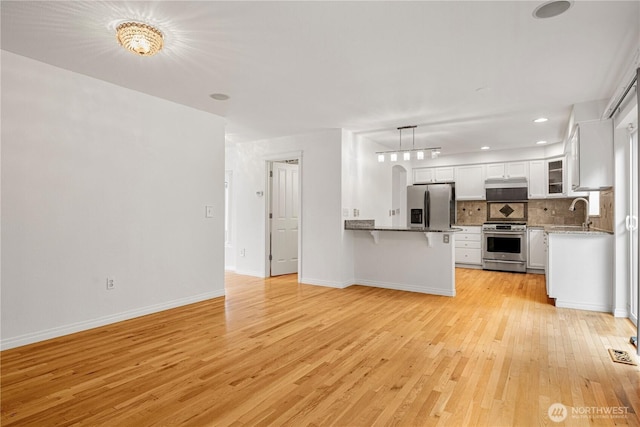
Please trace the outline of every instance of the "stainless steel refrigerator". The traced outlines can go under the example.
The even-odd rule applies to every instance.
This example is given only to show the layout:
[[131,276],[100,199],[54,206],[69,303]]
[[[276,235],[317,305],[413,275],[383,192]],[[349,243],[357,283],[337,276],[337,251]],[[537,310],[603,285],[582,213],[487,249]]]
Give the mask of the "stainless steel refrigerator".
[[418,227],[436,229],[445,229],[450,228],[456,221],[455,186],[453,183],[444,183],[440,184],[423,184],[407,186],[407,226],[412,227]]

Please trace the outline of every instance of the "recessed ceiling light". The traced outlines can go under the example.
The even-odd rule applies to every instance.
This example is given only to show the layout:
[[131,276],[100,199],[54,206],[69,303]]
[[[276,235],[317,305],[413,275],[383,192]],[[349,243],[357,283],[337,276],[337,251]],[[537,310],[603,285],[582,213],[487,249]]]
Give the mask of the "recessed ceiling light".
[[532,120],[536,123],[542,123],[548,121],[548,119],[544,117],[539,117],[541,118],[538,118],[534,120]]
[[533,12],[533,17],[540,19],[545,19],[554,17],[559,15],[567,11],[572,5],[574,1],[562,0],[553,0],[544,3],[537,7]]
[[208,96],[212,97],[210,98],[220,101],[224,101],[229,99],[230,98],[229,95],[224,94],[220,93],[214,93]]
[[545,144],[548,142],[544,140],[539,140],[541,141],[537,141],[536,144],[541,145]]
[[488,150],[491,148],[488,146],[483,146],[482,145],[481,150]]

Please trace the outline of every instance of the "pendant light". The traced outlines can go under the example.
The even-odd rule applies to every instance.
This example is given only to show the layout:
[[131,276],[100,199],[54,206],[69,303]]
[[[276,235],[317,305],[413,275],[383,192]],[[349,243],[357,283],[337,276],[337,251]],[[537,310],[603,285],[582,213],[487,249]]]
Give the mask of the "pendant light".
[[[412,153],[415,153],[415,160],[424,160],[425,156],[425,151],[430,151],[432,160],[433,159],[437,158],[440,153],[441,147],[423,148],[415,149],[415,131],[416,125],[398,127],[399,135],[399,150],[382,151],[376,152],[377,158],[379,163],[385,162],[386,154],[389,154],[389,160],[392,162],[396,162],[400,158],[405,161],[410,161],[412,158]],[[402,131],[405,129],[412,129],[412,149],[402,149]]]

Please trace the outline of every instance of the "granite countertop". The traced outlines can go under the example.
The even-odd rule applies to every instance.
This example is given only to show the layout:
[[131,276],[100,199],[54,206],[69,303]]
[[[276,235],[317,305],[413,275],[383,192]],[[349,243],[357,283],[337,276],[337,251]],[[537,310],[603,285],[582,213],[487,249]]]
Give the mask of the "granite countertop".
[[545,226],[544,229],[545,233],[564,234],[576,234],[589,235],[606,234],[611,235],[614,233],[609,231],[596,228],[588,228],[586,229],[581,226],[570,226],[553,225],[549,226]]
[[[455,232],[464,231],[457,227],[467,226],[475,226],[476,224],[455,224],[452,228],[440,229],[421,227],[385,226],[376,226],[374,220],[345,220],[344,226],[345,230],[387,231],[425,232]],[[609,231],[596,228],[591,228],[585,229],[581,226],[573,225],[533,225],[528,227],[542,229],[547,233],[566,234],[597,235],[598,234],[607,234],[612,235],[613,233]],[[481,226],[483,224],[477,224],[477,226]]]
[[378,231],[394,231],[417,232],[456,232],[463,230],[459,228],[451,228],[439,229],[423,227],[389,226],[376,226],[374,220],[345,220],[345,230],[355,230]]

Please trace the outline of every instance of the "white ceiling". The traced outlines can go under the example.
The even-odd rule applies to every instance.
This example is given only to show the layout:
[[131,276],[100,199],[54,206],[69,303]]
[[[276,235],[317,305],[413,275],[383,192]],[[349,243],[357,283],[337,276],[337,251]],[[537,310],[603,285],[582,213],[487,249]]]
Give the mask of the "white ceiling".
[[[566,14],[545,20],[533,19],[532,12],[541,2],[514,1],[378,2],[235,2],[183,1],[177,2],[1,1],[1,49],[226,117],[228,142],[240,142],[301,133],[328,128],[345,128],[395,148],[398,143],[398,126],[417,125],[416,146],[442,146],[443,154],[476,151],[484,144],[499,149],[535,146],[537,140],[562,141],[572,104],[612,97],[640,44],[640,1],[576,1]],[[158,26],[165,34],[165,49],[152,58],[138,57],[122,49],[115,40],[115,26],[125,20],[141,20]],[[208,96],[213,93],[229,94],[229,101],[215,101]],[[531,121],[540,115],[550,118],[546,124],[535,124]]]

